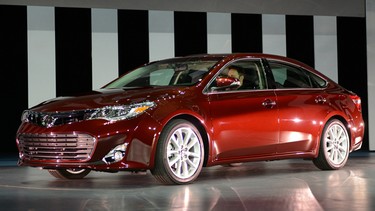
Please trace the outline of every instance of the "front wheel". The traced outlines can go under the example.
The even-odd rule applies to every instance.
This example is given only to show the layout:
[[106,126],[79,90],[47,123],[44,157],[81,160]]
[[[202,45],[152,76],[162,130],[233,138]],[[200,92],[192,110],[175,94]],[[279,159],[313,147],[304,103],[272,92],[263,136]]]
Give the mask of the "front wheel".
[[91,170],[89,169],[49,169],[48,172],[53,176],[60,179],[81,179],[88,175],[89,174]]
[[339,169],[343,167],[346,163],[349,155],[349,151],[350,139],[346,128],[342,122],[336,119],[328,121],[325,126],[323,131],[320,143],[319,153],[318,157],[313,160],[313,162],[319,169],[326,170],[330,170]]
[[155,167],[151,171],[152,173],[158,181],[164,184],[185,184],[193,182],[197,178],[201,171],[203,165],[204,155],[204,150],[202,138],[196,127],[191,123],[184,120],[178,119],[172,121],[166,125],[161,134],[157,146],[155,158]]

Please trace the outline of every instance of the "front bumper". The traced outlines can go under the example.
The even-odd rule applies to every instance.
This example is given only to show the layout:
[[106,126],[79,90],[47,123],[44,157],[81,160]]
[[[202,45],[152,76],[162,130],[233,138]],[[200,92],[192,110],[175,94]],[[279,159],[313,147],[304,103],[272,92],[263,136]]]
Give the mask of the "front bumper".
[[[16,140],[19,151],[19,165],[37,167],[48,169],[67,168],[83,168],[101,171],[109,171],[149,169],[150,165],[151,149],[155,140],[159,124],[153,121],[148,121],[143,127],[140,123],[140,120],[133,119],[110,124],[104,120],[94,120],[49,128],[45,128],[29,123],[22,123],[18,131]],[[126,151],[119,151],[119,146],[125,146],[120,148]],[[119,161],[119,154],[115,152],[121,152]]]

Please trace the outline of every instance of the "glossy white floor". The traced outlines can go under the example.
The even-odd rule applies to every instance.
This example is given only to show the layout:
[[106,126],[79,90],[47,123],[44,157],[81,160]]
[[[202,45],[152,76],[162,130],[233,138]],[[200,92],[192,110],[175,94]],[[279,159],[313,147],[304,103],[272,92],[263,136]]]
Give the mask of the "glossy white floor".
[[55,179],[45,171],[28,167],[16,167],[15,160],[0,158],[0,210],[30,210],[34,211],[43,210],[73,210],[167,210],[278,210],[375,210],[375,152],[356,152],[351,155],[345,169],[334,171],[321,171],[314,166],[311,161],[299,160],[291,160],[247,163],[237,167],[226,167],[220,166],[205,168],[194,184],[178,186],[164,186],[159,184],[150,173],[136,175],[126,172],[112,174],[108,173],[92,172],[83,180],[68,181]]

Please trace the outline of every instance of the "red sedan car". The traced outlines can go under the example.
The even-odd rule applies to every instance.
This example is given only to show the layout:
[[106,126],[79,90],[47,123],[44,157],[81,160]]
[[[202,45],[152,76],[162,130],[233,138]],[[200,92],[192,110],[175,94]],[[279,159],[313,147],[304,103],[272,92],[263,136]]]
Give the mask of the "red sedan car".
[[200,174],[202,167],[254,161],[298,158],[311,159],[318,168],[324,170],[339,169],[346,164],[349,153],[361,147],[365,126],[362,118],[360,97],[339,85],[311,67],[292,59],[274,55],[241,53],[243,54],[220,54],[196,55],[167,59],[147,64],[125,74],[92,93],[79,96],[59,97],[44,102],[22,113],[22,122],[16,134],[16,140],[19,151],[19,165],[25,166],[40,167],[47,170],[56,178],[77,179],[85,177],[91,170],[107,172],[128,171],[143,171],[150,170],[157,180],[165,184],[184,184],[193,182]]

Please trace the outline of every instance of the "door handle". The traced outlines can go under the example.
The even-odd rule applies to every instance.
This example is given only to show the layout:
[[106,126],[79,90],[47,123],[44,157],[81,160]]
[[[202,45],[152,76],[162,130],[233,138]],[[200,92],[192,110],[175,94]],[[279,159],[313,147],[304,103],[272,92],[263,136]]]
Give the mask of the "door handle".
[[263,106],[267,108],[274,108],[272,107],[276,106],[276,102],[270,99],[267,99],[262,102],[262,106]]

